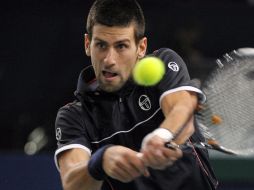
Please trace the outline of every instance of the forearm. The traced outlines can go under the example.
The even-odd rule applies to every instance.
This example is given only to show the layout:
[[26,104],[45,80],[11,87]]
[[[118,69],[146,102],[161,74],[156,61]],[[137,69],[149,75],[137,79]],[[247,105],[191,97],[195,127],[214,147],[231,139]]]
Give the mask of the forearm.
[[190,110],[183,107],[182,108],[178,106],[174,108],[166,115],[165,121],[164,119],[163,123],[160,126],[160,127],[165,128],[172,132],[174,135],[175,136],[180,133],[180,132],[187,124],[191,118],[193,112]]
[[96,180],[89,175],[87,168],[87,163],[82,163],[74,167],[67,172],[66,172],[65,176],[62,176],[62,181],[64,190],[98,190],[100,189],[102,185],[102,181],[100,181]]
[[177,95],[179,96],[177,99],[172,105],[172,103],[168,104],[167,99],[164,100],[164,103],[162,108],[165,116],[165,120],[163,122],[160,127],[168,129],[175,135],[179,134],[183,128],[187,125],[191,125],[193,123],[191,122],[190,122],[192,118],[197,105],[197,98],[195,94],[190,94],[187,92],[181,92],[183,93]]
[[143,154],[143,158],[145,165],[151,167],[155,169],[163,169],[168,166],[173,164],[176,160],[182,157],[182,151],[179,149],[169,149],[165,147],[165,143],[173,140],[177,144],[182,144],[192,135],[194,131],[193,118],[193,113],[196,107],[197,101],[196,95],[185,91],[176,92],[163,97],[161,104],[162,110],[164,114],[165,118],[160,127],[156,129],[152,132],[145,136],[142,142],[141,151]]

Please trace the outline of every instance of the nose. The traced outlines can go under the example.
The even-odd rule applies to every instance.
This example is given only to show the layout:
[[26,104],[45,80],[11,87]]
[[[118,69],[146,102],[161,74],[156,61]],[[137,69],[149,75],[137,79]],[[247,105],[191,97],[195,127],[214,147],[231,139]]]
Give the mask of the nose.
[[111,67],[116,64],[116,53],[113,48],[112,48],[108,49],[108,50],[104,59],[105,66],[107,67]]

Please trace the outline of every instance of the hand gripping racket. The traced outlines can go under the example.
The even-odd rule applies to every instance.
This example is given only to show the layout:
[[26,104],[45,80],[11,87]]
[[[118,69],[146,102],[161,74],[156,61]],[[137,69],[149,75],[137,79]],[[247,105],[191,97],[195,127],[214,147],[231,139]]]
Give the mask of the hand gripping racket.
[[[199,127],[205,138],[205,142],[195,143],[187,143],[179,146],[179,148],[190,147],[204,148],[216,150],[225,153],[229,154],[249,156],[250,155],[254,155],[254,48],[242,48],[226,54],[220,59],[216,59],[217,66],[211,73],[203,83],[202,89],[207,98],[207,102],[198,110],[197,117]],[[173,148],[174,145],[167,143],[166,146]]]

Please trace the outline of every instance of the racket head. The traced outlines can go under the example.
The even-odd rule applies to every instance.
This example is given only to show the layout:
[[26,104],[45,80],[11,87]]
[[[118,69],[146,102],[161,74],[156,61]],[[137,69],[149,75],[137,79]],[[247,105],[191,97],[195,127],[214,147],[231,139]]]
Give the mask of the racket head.
[[200,128],[201,131],[204,135],[208,143],[211,139],[216,142],[216,146],[238,155],[254,155],[254,49],[250,48],[246,54],[246,48],[233,51],[224,55],[221,59],[217,59],[216,62],[218,66],[214,69],[202,85],[202,89],[207,98],[206,102],[198,112],[197,117],[198,122],[202,124]]

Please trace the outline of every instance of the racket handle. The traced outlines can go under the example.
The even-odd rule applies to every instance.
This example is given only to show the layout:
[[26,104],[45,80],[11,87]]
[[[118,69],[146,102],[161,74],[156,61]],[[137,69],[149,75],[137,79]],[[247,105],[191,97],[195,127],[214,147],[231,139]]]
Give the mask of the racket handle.
[[197,143],[193,143],[187,142],[184,144],[179,145],[171,142],[167,142],[166,144],[165,142],[165,147],[166,147],[170,149],[176,149],[178,148],[184,151],[185,149],[189,148],[193,148],[193,147],[197,148],[206,149],[210,149],[212,148],[211,145],[210,145],[206,143],[201,142]]
[[193,148],[193,147],[197,148],[206,149],[210,149],[218,151],[224,153],[232,155],[237,155],[237,152],[234,151],[230,149],[228,149],[224,147],[217,144],[209,144],[204,142],[194,143],[192,144],[187,142],[187,143],[181,145],[177,145],[177,144],[171,142],[167,142],[166,144],[165,142],[165,147],[169,148],[170,149],[174,150],[178,148],[179,148],[183,151],[188,148]]
[[192,146],[188,143],[180,145],[170,142],[166,142],[168,143],[165,143],[165,147],[166,147],[173,150],[178,149],[184,150],[185,149],[190,147]]

